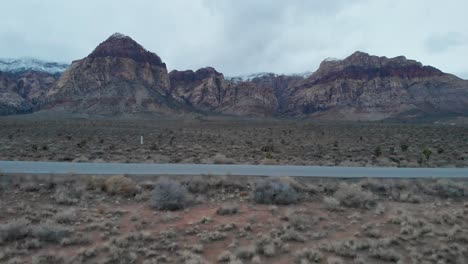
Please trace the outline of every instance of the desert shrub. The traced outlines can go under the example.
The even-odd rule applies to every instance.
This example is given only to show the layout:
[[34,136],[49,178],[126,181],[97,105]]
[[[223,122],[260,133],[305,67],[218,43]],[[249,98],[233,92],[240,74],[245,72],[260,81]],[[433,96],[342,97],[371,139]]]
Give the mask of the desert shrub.
[[324,208],[330,211],[337,211],[341,210],[340,203],[336,198],[328,196],[327,196],[323,198],[323,208]]
[[239,209],[238,205],[234,204],[229,204],[227,205],[223,205],[217,209],[216,213],[219,215],[233,215],[238,213]]
[[64,257],[55,255],[56,254],[44,254],[46,255],[33,256],[32,260],[32,264],[58,264],[65,263],[65,261]]
[[436,195],[446,198],[453,197],[461,197],[465,196],[468,191],[467,190],[466,186],[461,182],[456,182],[452,180],[448,179],[440,179],[431,185],[429,192]]
[[253,194],[253,198],[256,203],[265,204],[290,205],[297,202],[299,197],[298,193],[287,183],[280,181],[270,179],[256,182]]
[[75,145],[79,148],[82,148],[86,146],[87,142],[86,140],[81,140],[80,142]]
[[82,190],[78,188],[74,189],[63,186],[63,187],[56,189],[54,196],[55,201],[59,204],[64,205],[74,205],[78,203],[81,198],[82,194]]
[[376,199],[374,195],[370,192],[362,189],[361,185],[353,184],[347,184],[343,183],[339,185],[339,189],[335,192],[334,197],[339,201],[341,205],[348,207],[359,208],[366,208],[368,209],[374,207],[376,204]]
[[244,260],[248,260],[252,259],[255,254],[255,247],[253,246],[244,246],[246,247],[241,247],[236,250],[235,254],[237,258]]
[[377,248],[372,248],[370,251],[370,256],[374,258],[384,260],[384,261],[397,262],[401,257],[397,252],[391,249]]
[[206,231],[201,233],[200,233],[197,235],[200,239],[201,241],[206,242],[215,241],[219,241],[224,240],[227,236],[228,235],[224,232],[216,231],[208,232],[210,231]]
[[262,262],[260,257],[258,256],[254,256],[251,261],[252,264],[261,264]]
[[266,145],[261,147],[261,151],[263,152],[267,152],[269,153],[274,152],[275,148],[274,150],[274,145],[273,145],[269,144],[271,145]]
[[277,253],[277,247],[282,247],[280,246],[284,245],[282,241],[278,239],[274,241],[269,235],[261,235],[259,238],[254,241],[255,250],[257,254],[263,255],[269,257],[275,256]]
[[345,263],[341,258],[333,257],[328,257],[327,260],[327,264],[343,264]]
[[213,158],[213,163],[216,164],[233,164],[235,163],[234,159],[230,158],[228,158],[223,154],[216,154]]
[[92,239],[91,235],[87,234],[86,235],[82,233],[77,233],[76,235],[64,238],[60,241],[60,245],[63,246],[82,245],[87,245],[91,243]]
[[138,189],[136,183],[131,179],[124,176],[118,175],[120,176],[113,176],[105,180],[104,185],[104,190],[108,193],[114,195],[119,194],[117,195],[132,196],[136,194]]
[[262,165],[278,165],[278,161],[277,161],[272,158],[266,158],[262,159],[259,163]]
[[164,214],[160,217],[161,222],[165,223],[174,222],[179,220],[182,218],[179,215],[171,212],[168,212]]
[[318,251],[314,249],[306,248],[304,248],[294,253],[295,257],[296,263],[301,263],[314,262],[318,263],[319,261],[320,263],[323,258],[323,254]]
[[0,243],[5,242],[13,241],[25,238],[26,237],[30,234],[30,222],[24,219],[17,219],[10,222],[3,224],[0,225]]
[[335,140],[333,143],[333,147],[336,148],[340,147],[339,146],[339,142]]
[[400,147],[403,152],[406,152],[409,148],[409,146],[407,144],[403,143],[399,145],[401,146]]
[[296,231],[291,229],[287,229],[280,237],[281,240],[284,241],[288,241],[304,243],[306,240],[306,238],[300,233]]
[[299,211],[288,210],[285,215],[282,219],[287,220],[291,228],[298,231],[305,231],[309,229],[311,225],[316,223],[317,222],[317,218],[315,217],[311,217],[311,215],[306,214]]
[[156,184],[151,194],[150,202],[152,207],[159,210],[177,210],[182,209],[186,207],[190,201],[189,195],[185,187],[179,184],[179,182],[171,180],[159,180]]
[[105,188],[105,183],[106,179],[104,177],[90,176],[92,177],[87,177],[85,180],[86,189],[89,190],[104,190]]
[[222,251],[218,256],[218,262],[227,262],[231,260],[235,259],[235,257],[230,251],[226,250],[224,251]]
[[151,151],[157,151],[159,149],[157,144],[156,143],[152,143],[149,148]]
[[70,224],[75,222],[77,217],[76,211],[73,209],[68,209],[70,210],[65,210],[58,213],[54,216],[54,218],[57,223],[66,224]]
[[40,225],[32,227],[31,234],[35,237],[42,241],[58,243],[59,242],[63,239],[68,236],[72,233],[69,229],[61,227],[57,225],[50,223],[45,223]]
[[184,251],[179,252],[180,257],[179,261],[180,261],[179,263],[198,264],[204,264],[208,262],[205,260],[199,255],[195,253],[191,252],[187,250],[182,250]]
[[346,257],[350,257],[354,258],[357,256],[357,252],[362,250],[366,250],[370,248],[369,242],[366,240],[360,240],[351,239],[347,240],[343,240],[335,241],[327,243],[321,245],[320,248],[329,252],[332,252],[340,256]]
[[23,184],[21,184],[20,188],[22,191],[29,192],[38,192],[40,189],[40,185],[38,183],[34,182],[27,182]]

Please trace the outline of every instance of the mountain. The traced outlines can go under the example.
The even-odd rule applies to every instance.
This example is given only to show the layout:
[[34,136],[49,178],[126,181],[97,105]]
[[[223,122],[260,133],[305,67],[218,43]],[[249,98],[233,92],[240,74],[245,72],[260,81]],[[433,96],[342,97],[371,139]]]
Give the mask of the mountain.
[[437,69],[430,66],[423,66],[420,62],[409,60],[402,56],[394,58],[379,57],[360,52],[356,52],[343,60],[327,60],[322,62],[318,70],[305,80],[286,90],[283,114],[294,116],[305,116],[328,119],[363,120],[376,120],[407,115],[418,116],[441,114],[468,114],[468,82],[449,74],[444,73]]
[[104,115],[143,113],[170,113],[177,112],[182,108],[170,94],[170,85],[166,66],[157,55],[148,51],[128,36],[116,33],[97,46],[95,50],[85,58],[74,62],[61,76],[59,80],[50,88],[40,105],[41,110],[75,113],[82,113]]
[[0,115],[22,114],[32,112],[37,99],[45,94],[46,90],[57,80],[60,75],[69,65],[63,64],[27,58],[29,59],[0,59]]
[[166,65],[159,56],[145,49],[130,37],[116,33],[100,44],[85,58],[75,61],[61,74],[57,63],[47,63],[42,66],[10,66],[7,71],[0,71],[0,114],[10,114],[29,113],[33,111],[101,115],[111,115],[158,114],[167,115],[196,113],[262,117],[267,116],[340,120],[380,120],[389,118],[406,119],[445,115],[468,115],[468,81],[459,78],[402,56],[391,58],[374,56],[363,52],[356,52],[344,59],[324,59],[317,71],[298,74],[282,75],[271,73],[260,73],[235,77],[227,77],[210,66],[195,71],[191,70],[167,72]]
[[69,65],[65,63],[61,63],[46,61],[41,60],[33,58],[9,59],[0,59],[0,72],[15,73],[21,73],[34,71],[35,72],[40,72],[52,74],[59,74],[63,72],[67,69]]

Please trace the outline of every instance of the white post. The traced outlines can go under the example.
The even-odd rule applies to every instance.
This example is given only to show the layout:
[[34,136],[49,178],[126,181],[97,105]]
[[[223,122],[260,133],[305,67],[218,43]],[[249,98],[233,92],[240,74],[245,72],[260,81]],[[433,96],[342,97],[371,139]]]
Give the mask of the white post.
[[140,139],[142,139],[140,141],[142,146],[144,142],[143,137],[142,135]]

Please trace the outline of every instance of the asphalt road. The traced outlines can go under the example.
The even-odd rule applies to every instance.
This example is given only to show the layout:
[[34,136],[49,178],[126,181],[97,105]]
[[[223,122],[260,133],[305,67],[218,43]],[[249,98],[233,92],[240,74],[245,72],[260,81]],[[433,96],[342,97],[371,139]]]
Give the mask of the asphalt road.
[[383,167],[323,167],[319,166],[255,165],[222,165],[200,164],[141,164],[119,163],[82,163],[60,162],[41,162],[19,161],[0,161],[0,172],[11,174],[66,174],[95,175],[114,175],[118,174],[137,175],[215,175],[270,176],[324,177],[349,178],[360,178],[364,177],[381,178],[425,178],[434,177],[457,178],[468,178],[468,168],[405,168]]

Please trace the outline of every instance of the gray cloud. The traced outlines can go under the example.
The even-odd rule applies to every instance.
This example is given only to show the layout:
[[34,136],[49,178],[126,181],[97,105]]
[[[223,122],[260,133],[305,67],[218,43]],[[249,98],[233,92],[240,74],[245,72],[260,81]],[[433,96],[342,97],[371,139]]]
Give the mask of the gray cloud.
[[425,44],[428,51],[436,53],[441,53],[446,51],[451,48],[461,45],[467,45],[468,39],[464,37],[462,33],[456,32],[445,32],[447,33],[440,34],[436,34],[431,36],[427,39]]
[[18,0],[2,3],[2,14],[0,26],[0,57],[22,57],[27,56],[59,61],[72,61],[86,56],[101,42],[114,32],[120,32],[129,35],[148,49],[160,55],[170,69],[195,69],[206,66],[212,66],[228,75],[233,75],[264,71],[286,73],[314,71],[323,59],[330,57],[343,58],[357,50],[390,57],[403,55],[449,72],[468,72],[468,68],[461,54],[468,54],[468,45],[459,39],[466,31],[465,11],[468,7],[468,2],[464,0],[449,0],[445,1],[431,0],[356,0],[352,1],[338,0],[331,1],[311,0],[272,1],[262,0],[174,0],[170,1],[154,0],[123,1],[113,0],[88,0],[74,1],[52,0]]

